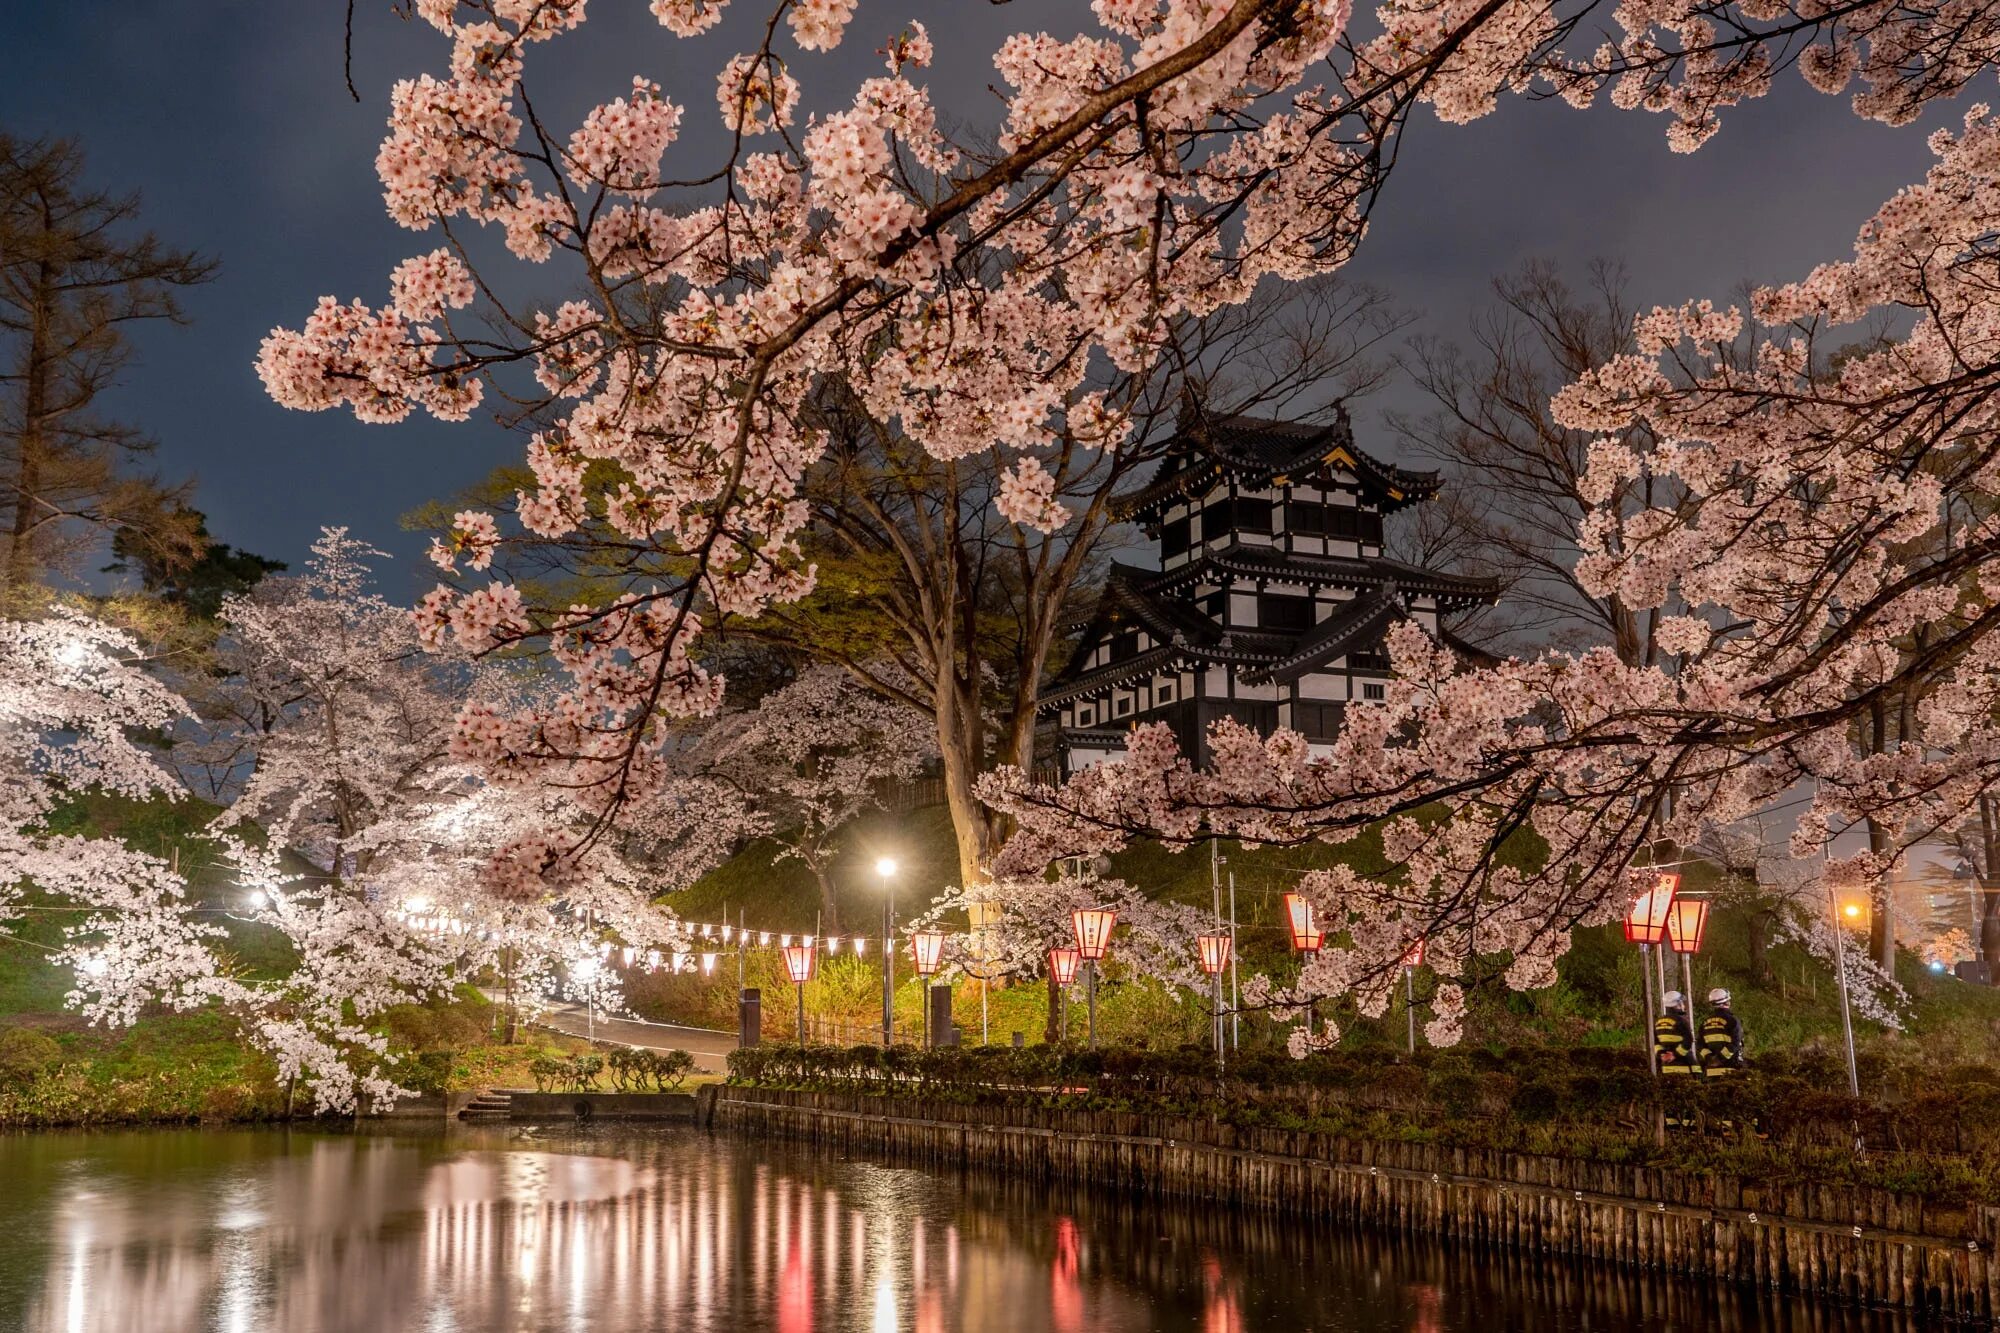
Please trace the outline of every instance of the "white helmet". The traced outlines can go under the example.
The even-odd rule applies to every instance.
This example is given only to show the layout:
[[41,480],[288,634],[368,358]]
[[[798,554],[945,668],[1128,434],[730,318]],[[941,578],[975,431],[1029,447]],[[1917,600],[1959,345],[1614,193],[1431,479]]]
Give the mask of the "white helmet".
[[1679,1009],[1685,1007],[1685,998],[1680,991],[1669,990],[1663,996],[1664,1007],[1668,1009]]
[[1731,1004],[1732,1000],[1730,992],[1726,989],[1718,987],[1711,990],[1707,996],[1708,1004],[1726,1006]]

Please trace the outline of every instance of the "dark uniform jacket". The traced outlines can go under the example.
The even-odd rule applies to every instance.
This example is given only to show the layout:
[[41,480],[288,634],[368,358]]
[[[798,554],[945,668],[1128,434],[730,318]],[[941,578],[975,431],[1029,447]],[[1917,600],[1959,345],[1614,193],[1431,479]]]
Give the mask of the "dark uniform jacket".
[[1697,1069],[1694,1035],[1685,1013],[1677,1011],[1668,1011],[1660,1015],[1655,1023],[1654,1044],[1655,1056],[1660,1072],[1664,1074],[1695,1074]]
[[1711,1075],[1721,1075],[1742,1067],[1743,1062],[1741,1022],[1729,1007],[1718,1007],[1703,1019],[1699,1036],[1699,1060],[1703,1073]]

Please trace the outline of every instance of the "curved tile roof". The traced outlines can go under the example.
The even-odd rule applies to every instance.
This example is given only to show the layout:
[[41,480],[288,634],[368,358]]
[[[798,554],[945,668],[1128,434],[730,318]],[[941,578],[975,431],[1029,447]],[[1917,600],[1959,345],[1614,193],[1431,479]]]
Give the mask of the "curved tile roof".
[[1329,464],[1348,467],[1372,492],[1381,507],[1388,511],[1431,497],[1440,485],[1439,473],[1410,471],[1367,454],[1355,444],[1350,420],[1344,409],[1339,409],[1331,424],[1287,422],[1246,416],[1185,416],[1169,452],[1147,484],[1113,502],[1113,515],[1122,520],[1136,519],[1149,510],[1183,496],[1205,492],[1226,472],[1259,489],[1276,479]]

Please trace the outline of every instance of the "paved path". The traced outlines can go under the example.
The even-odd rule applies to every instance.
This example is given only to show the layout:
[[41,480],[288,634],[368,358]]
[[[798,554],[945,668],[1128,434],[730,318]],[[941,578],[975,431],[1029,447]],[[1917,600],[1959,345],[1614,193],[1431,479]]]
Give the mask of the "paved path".
[[599,1013],[593,1021],[582,1006],[564,1002],[551,1002],[534,1022],[562,1033],[578,1037],[593,1036],[599,1041],[655,1050],[686,1050],[693,1054],[699,1071],[715,1073],[726,1072],[726,1056],[739,1045],[734,1033],[616,1018]]

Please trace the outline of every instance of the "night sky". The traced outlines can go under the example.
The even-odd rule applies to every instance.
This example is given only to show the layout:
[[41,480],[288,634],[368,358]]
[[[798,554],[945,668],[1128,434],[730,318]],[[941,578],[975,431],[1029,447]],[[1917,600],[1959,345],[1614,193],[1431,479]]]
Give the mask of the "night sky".
[[[415,504],[453,492],[521,453],[521,440],[487,419],[443,426],[418,416],[399,426],[362,426],[344,414],[285,412],[268,401],[251,368],[258,341],[273,324],[297,325],[322,292],[380,304],[393,263],[439,242],[398,229],[385,215],[372,166],[393,79],[446,66],[447,40],[379,0],[357,4],[354,78],[363,100],[352,102],[342,79],[340,2],[70,0],[9,6],[0,24],[0,125],[16,135],[78,135],[88,150],[94,184],[143,193],[146,219],[165,239],[220,257],[222,277],[187,301],[194,327],[145,332],[140,363],[113,407],[160,438],[159,470],[199,478],[197,500],[218,539],[296,563],[322,524],[342,523],[399,557],[385,591],[410,596],[422,582],[418,539],[397,522]],[[1928,162],[1923,126],[1889,129],[1862,121],[1788,72],[1773,96],[1726,114],[1722,133],[1692,158],[1669,153],[1659,116],[1516,101],[1474,126],[1445,126],[1421,110],[1352,276],[1372,282],[1424,316],[1420,328],[1452,337],[1486,296],[1489,277],[1533,256],[1581,266],[1592,255],[1625,259],[1643,301],[1728,300],[1740,279],[1785,280],[1847,253],[1858,225],[1895,189],[1920,177]],[[595,102],[623,93],[635,73],[656,79],[690,114],[669,168],[713,162],[720,135],[713,94],[716,68],[746,45],[753,0],[737,0],[729,20],[703,38],[683,42],[656,25],[641,0],[596,0],[581,32],[533,50],[528,85],[545,120],[567,132]],[[929,83],[942,111],[971,126],[994,123],[990,54],[1004,32],[1041,27],[1066,37],[1091,23],[1083,0],[862,2],[843,48],[829,55],[799,54],[794,65],[820,107],[881,66],[873,50],[908,17],[926,21],[940,54]],[[1414,400],[1391,390],[1360,415],[1365,444],[1373,411]]]

